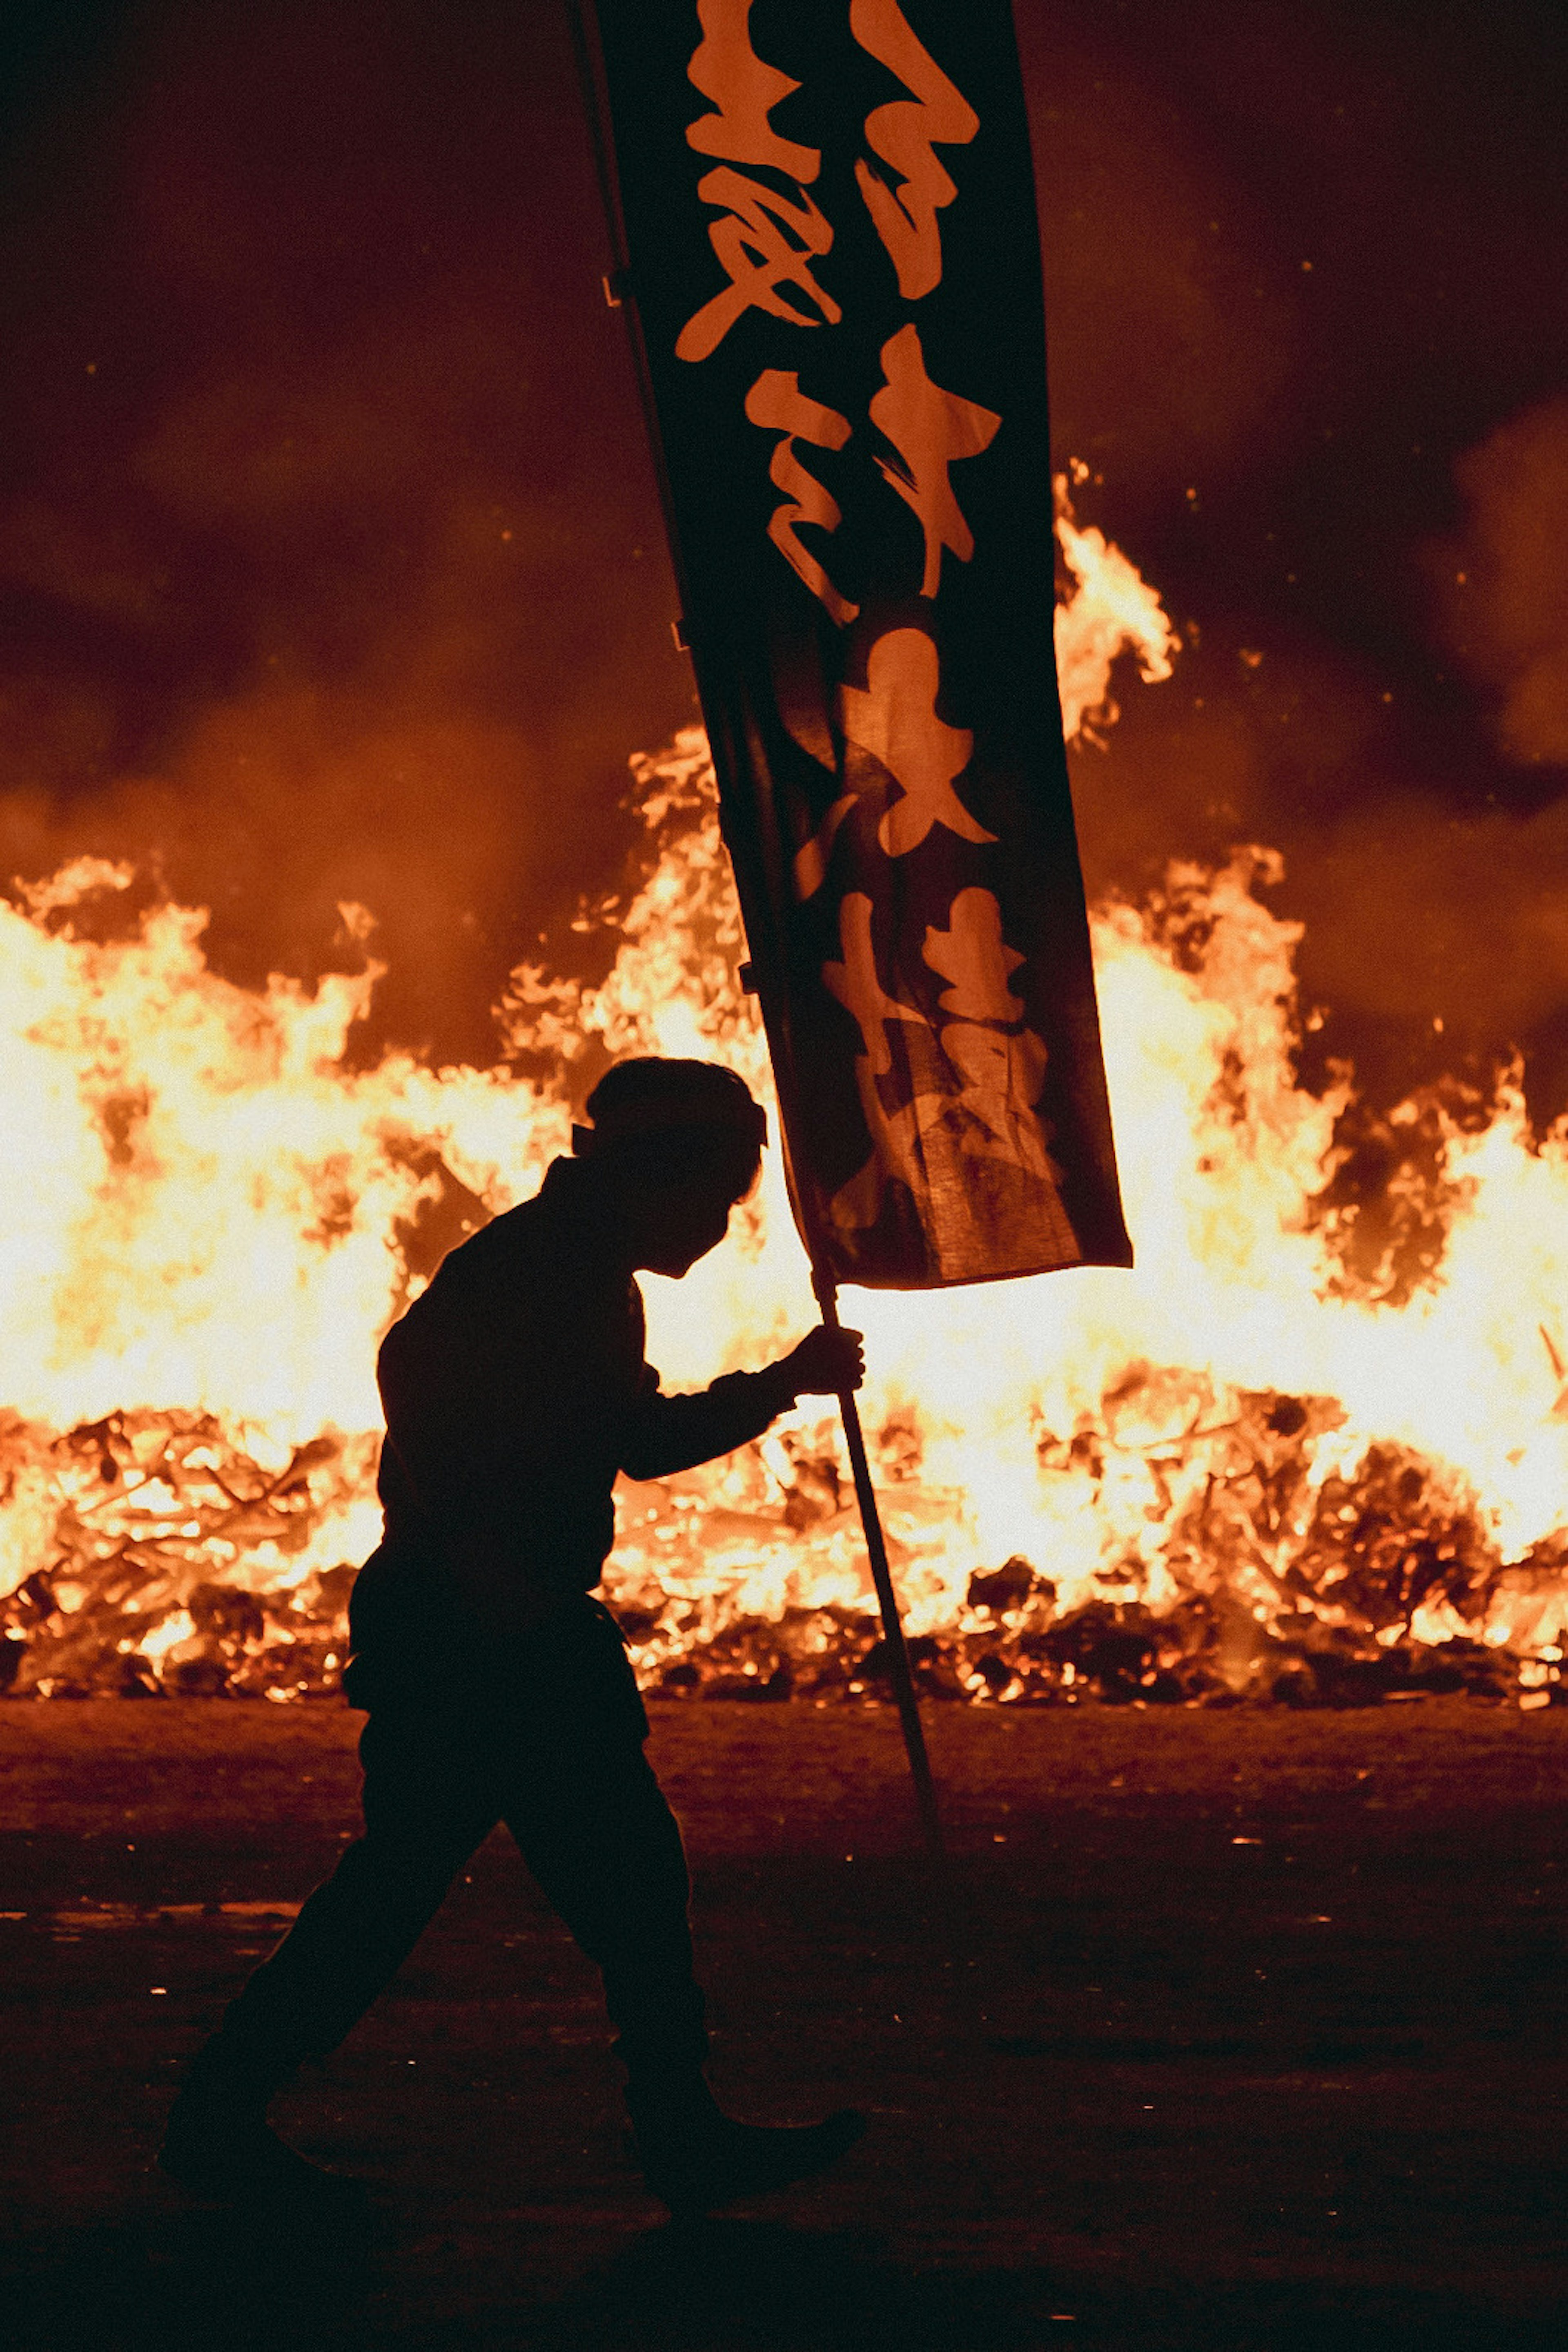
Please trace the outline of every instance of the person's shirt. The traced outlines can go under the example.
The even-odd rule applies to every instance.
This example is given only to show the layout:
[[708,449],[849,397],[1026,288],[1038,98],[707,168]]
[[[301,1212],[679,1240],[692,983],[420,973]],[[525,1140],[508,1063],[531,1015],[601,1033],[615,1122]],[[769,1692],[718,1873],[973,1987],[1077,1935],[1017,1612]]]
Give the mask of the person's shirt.
[[534,1199],[502,1215],[447,1255],[429,1286],[383,1341],[377,1370],[387,1429],[378,1480],[389,1545],[437,1555],[484,1621],[499,1631],[525,1628],[564,1595],[595,1586],[614,1539],[613,1488],[617,1473],[646,1480],[695,1466],[758,1436],[795,1396],[783,1368],[727,1374],[699,1393],[666,1395],[646,1358],[642,1297],[611,1246],[590,1169],[559,1159]]

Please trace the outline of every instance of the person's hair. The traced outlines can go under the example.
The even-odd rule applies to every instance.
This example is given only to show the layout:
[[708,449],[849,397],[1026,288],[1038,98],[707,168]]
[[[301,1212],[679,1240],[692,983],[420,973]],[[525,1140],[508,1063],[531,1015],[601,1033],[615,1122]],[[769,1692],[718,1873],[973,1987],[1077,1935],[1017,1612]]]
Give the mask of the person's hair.
[[573,1129],[574,1149],[578,1156],[602,1159],[608,1154],[644,1182],[659,1189],[698,1179],[721,1181],[736,1201],[755,1182],[767,1134],[766,1116],[738,1075],[723,1066],[690,1058],[632,1057],[612,1066],[589,1095],[584,1107],[592,1127]]

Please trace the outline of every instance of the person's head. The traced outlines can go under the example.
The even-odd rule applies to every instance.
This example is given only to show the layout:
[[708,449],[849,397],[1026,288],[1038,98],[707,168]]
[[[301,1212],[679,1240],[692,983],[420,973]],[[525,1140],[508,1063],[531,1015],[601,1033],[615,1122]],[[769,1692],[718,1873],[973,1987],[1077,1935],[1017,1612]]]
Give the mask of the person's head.
[[767,1133],[766,1116],[738,1076],[721,1065],[691,1059],[637,1057],[612,1066],[586,1099],[588,1125],[573,1127],[573,1152],[594,1166],[613,1194],[637,1265],[660,1274],[680,1276],[724,1237],[732,1207],[751,1192],[757,1180]]

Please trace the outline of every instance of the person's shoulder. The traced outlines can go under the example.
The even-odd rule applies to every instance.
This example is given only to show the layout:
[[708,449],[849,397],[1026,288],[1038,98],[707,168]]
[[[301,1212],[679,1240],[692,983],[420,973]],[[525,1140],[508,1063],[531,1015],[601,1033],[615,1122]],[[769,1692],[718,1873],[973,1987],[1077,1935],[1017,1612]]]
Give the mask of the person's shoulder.
[[443,1321],[449,1313],[500,1284],[526,1262],[531,1248],[533,1201],[501,1213],[454,1245],[441,1259],[423,1287],[387,1333],[382,1346],[407,1344],[424,1328]]
[[532,1200],[500,1215],[447,1252],[426,1286],[383,1338],[377,1370],[383,1380],[397,1371],[401,1362],[415,1366],[434,1349],[439,1355],[456,1343],[470,1349],[487,1333],[514,1323],[536,1286],[533,1276],[541,1258]]
[[489,1262],[528,1249],[540,1223],[540,1199],[536,1196],[494,1216],[453,1248],[442,1262],[438,1274],[460,1264],[465,1270],[479,1268]]
[[490,1280],[510,1265],[523,1263],[547,1246],[552,1217],[546,1192],[542,1191],[497,1215],[458,1244],[442,1259],[425,1295],[429,1296],[439,1285],[448,1288]]

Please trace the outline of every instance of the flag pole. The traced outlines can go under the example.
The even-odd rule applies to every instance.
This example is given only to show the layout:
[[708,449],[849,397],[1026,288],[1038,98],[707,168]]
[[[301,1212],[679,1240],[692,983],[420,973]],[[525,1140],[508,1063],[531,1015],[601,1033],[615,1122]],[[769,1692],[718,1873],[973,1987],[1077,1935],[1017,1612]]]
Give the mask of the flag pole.
[[[627,238],[618,184],[602,44],[593,0],[570,0],[568,11],[612,254],[612,271],[605,282],[605,298],[626,317],[647,434],[683,614],[690,619],[694,605],[688,593],[672,488],[668,475],[648,358],[627,263]],[[880,1611],[889,1677],[898,1708],[925,1848],[933,1860],[943,1854],[941,1823],[915,1689],[855,1394],[847,1389],[838,1398],[871,1571]],[[813,1263],[812,1284],[826,1325],[839,1328],[836,1283]],[[713,723],[706,696],[702,709],[712,739]],[[765,1021],[772,1055],[774,1039],[773,1025]],[[676,642],[687,643],[679,628]]]
[[[915,1689],[855,1393],[848,1388],[837,1393],[868,1558],[881,1615],[889,1677],[897,1705],[915,1793],[920,1822],[927,1852],[934,1860],[942,1857],[943,1843],[936,1796]],[[813,1286],[826,1326],[840,1328],[836,1284],[831,1276],[813,1267]]]

